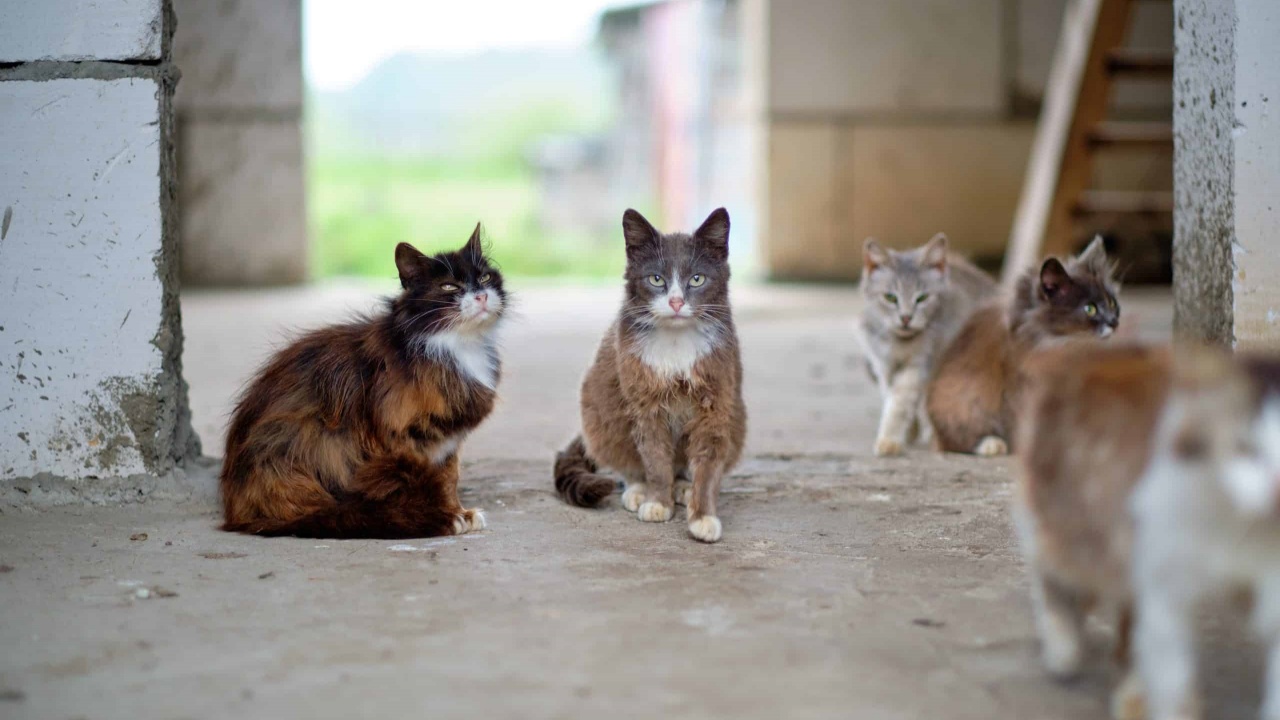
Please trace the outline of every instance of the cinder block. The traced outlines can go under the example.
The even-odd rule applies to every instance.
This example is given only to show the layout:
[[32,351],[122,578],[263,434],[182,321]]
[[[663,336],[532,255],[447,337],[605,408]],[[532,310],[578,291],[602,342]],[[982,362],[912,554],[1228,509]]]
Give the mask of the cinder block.
[[230,110],[262,110],[299,113],[303,104],[301,0],[174,0],[174,10],[178,20],[173,49],[174,62],[183,73],[175,94],[175,104],[180,113],[223,112]]
[[938,232],[946,232],[956,250],[972,256],[999,256],[1006,247],[1022,184],[1034,131],[1034,122],[950,126],[858,126],[850,128],[851,141],[842,144],[848,153],[839,160],[846,200],[837,206],[841,214],[839,224],[852,240],[858,243],[871,235],[894,247],[911,247],[922,243]]
[[4,3],[0,20],[0,62],[20,62],[40,60],[74,61],[95,60],[160,60],[164,29],[162,0],[12,0]]
[[7,170],[0,174],[0,479],[11,480],[46,473],[65,478],[114,477],[167,472],[173,463],[170,444],[186,407],[175,368],[166,366],[166,356],[176,357],[180,336],[166,278],[168,257],[163,244],[165,195],[162,124],[165,91],[155,79],[63,79],[40,82],[0,81],[0,154]]
[[804,2],[770,2],[768,40],[768,101],[771,111],[801,115],[822,113],[847,115],[978,114],[998,115],[1004,111],[1007,101],[1002,65],[1002,22],[1000,0],[859,0],[805,0]]
[[307,275],[307,250],[301,136],[297,124],[290,122],[229,122],[186,120],[179,126],[180,186],[182,213],[182,266],[184,279],[199,285],[250,285],[301,282]]
[[771,277],[789,279],[843,278],[836,242],[836,183],[839,131],[834,123],[796,123],[774,122],[768,132],[768,165],[764,178],[768,208],[767,224],[761,238],[767,271]]

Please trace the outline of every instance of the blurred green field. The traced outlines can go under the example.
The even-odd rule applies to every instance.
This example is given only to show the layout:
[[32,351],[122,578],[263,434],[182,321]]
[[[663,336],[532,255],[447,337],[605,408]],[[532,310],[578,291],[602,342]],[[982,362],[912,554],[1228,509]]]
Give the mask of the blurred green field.
[[625,262],[621,252],[592,252],[601,239],[569,234],[550,238],[536,223],[536,187],[532,175],[517,162],[498,160],[466,163],[424,159],[330,158],[312,157],[308,171],[308,204],[313,241],[313,276],[321,278],[340,276],[394,277],[393,251],[397,242],[408,241],[427,253],[461,247],[478,221],[483,222],[493,256],[505,274],[519,276],[566,276],[582,278],[617,278]]

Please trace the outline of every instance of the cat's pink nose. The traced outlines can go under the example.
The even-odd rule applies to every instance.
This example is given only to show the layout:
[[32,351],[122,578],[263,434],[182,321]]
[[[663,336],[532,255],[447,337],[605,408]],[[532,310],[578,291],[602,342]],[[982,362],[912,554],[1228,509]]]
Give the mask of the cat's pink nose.
[[676,297],[671,297],[669,300],[669,304],[675,313],[679,313],[685,304],[684,298]]
[[487,299],[488,297],[487,292],[476,293],[475,298],[479,304],[482,309],[487,309]]
[[913,316],[911,315],[900,315],[900,322],[904,328],[909,327]]

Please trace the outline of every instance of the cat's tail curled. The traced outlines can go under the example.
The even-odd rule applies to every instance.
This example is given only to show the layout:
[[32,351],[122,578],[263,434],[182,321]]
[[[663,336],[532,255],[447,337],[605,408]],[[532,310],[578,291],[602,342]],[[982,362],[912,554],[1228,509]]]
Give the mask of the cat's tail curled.
[[597,473],[598,465],[586,454],[586,446],[579,435],[562,451],[557,454],[554,470],[555,487],[559,495],[570,504],[583,507],[595,507],[602,503],[616,489],[616,481]]

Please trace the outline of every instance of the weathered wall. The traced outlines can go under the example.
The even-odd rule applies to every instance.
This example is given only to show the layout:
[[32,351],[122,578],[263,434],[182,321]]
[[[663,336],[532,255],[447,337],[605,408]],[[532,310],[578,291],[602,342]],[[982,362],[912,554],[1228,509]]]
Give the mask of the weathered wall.
[[[173,20],[159,1],[120,0],[92,4],[112,19],[95,24],[93,12],[81,20],[63,13],[27,11],[6,17],[3,34],[24,38],[24,58],[39,58],[0,70],[0,310],[0,506],[133,499],[170,488],[184,461],[199,451],[190,424],[181,369],[182,338],[177,296],[171,99],[175,78],[166,55]],[[96,53],[120,62],[46,60],[42,58],[87,58]],[[56,2],[48,6],[72,12],[76,3]]]
[[182,275],[187,284],[216,285],[275,285],[305,281],[308,265],[301,120],[303,97],[300,0],[173,0],[179,24],[174,40],[174,61],[184,76],[176,95],[182,219]]
[[[766,268],[775,278],[850,279],[859,273],[861,242],[870,235],[898,248],[917,244],[944,230],[961,251],[998,258],[1007,244],[1034,132],[1034,125],[1067,0],[898,0],[806,0],[803,4],[770,0],[764,44],[765,171],[760,205],[766,210],[761,241]],[[1099,155],[1095,168],[1094,187],[1169,189],[1172,163],[1167,153]],[[1131,118],[1169,117],[1171,100],[1167,81],[1118,83],[1114,95],[1114,116]],[[1166,3],[1142,3],[1130,33],[1130,46],[1166,50],[1171,42],[1172,10]]]
[[1280,217],[1280,118],[1274,108],[1280,100],[1280,9],[1272,0],[1176,0],[1175,69],[1175,327],[1180,335],[1251,349],[1280,349],[1280,243],[1276,243]]

